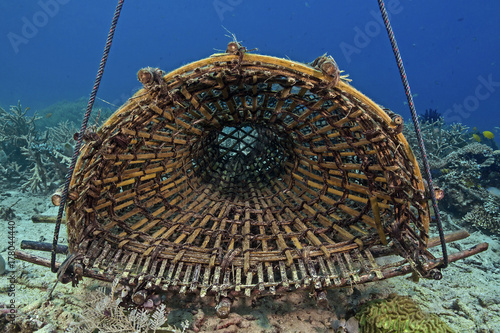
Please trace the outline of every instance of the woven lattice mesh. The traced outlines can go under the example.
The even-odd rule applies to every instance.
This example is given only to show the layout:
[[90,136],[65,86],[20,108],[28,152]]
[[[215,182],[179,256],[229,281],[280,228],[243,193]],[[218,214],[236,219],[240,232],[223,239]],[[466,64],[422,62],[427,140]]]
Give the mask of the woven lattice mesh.
[[414,158],[397,124],[377,105],[343,81],[339,82],[311,67],[291,61],[258,55],[244,54],[214,56],[188,65],[166,75],[159,81],[152,80],[112,116],[96,134],[89,135],[73,176],[67,212],[70,250],[84,255],[84,265],[99,269],[112,276],[121,274],[124,279],[148,282],[146,289],[180,287],[181,291],[222,292],[229,290],[243,290],[249,295],[251,290],[306,283],[309,279],[319,286],[330,285],[338,277],[352,278],[377,269],[369,249],[393,241],[403,256],[416,259],[425,249],[429,217],[422,180]]

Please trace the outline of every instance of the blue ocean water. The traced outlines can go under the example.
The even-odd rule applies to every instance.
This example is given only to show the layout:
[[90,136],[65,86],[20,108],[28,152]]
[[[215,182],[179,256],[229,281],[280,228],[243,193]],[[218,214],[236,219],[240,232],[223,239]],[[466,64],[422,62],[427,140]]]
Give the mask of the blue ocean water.
[[[227,0],[149,1],[126,0],[122,12],[98,97],[120,105],[140,87],[135,75],[138,69],[148,66],[158,67],[168,71],[215,53],[215,49],[224,50],[229,40],[226,29],[232,32],[248,49],[259,48],[258,53],[308,62],[325,53],[332,55],[343,70],[350,75],[354,86],[377,102],[408,118],[409,112],[400,78],[387,35],[380,17],[377,0],[329,1],[309,0],[293,1]],[[500,16],[500,2],[491,0],[474,3],[469,1],[387,0],[386,4],[405,64],[418,112],[422,114],[428,108],[437,109],[448,122],[461,122],[481,130],[491,130],[500,125],[498,114],[500,107]],[[0,105],[5,108],[19,100],[35,112],[61,100],[75,100],[90,93],[106,38],[116,1],[36,0],[4,1],[0,2],[0,20],[2,29]]]

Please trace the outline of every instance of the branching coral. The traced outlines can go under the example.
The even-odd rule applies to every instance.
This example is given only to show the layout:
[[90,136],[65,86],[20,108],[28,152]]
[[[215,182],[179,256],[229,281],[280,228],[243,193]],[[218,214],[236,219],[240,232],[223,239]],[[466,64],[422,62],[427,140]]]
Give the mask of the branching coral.
[[27,135],[34,135],[36,131],[35,124],[35,120],[41,119],[35,114],[31,117],[26,117],[29,108],[23,109],[19,100],[17,105],[10,106],[9,113],[0,107],[0,142],[2,142],[2,147],[5,151],[5,147],[10,144],[12,145],[19,146],[19,140],[26,140]]
[[62,145],[63,146],[67,144],[74,145],[74,134],[78,131],[73,122],[67,121],[62,121],[64,122],[59,122],[57,126],[49,127],[48,134],[50,139],[53,143]]
[[48,128],[48,141],[51,147],[50,153],[46,155],[53,167],[58,179],[63,179],[67,171],[67,167],[71,161],[71,157],[73,153],[73,148],[75,144],[74,135],[77,131],[77,130],[73,123],[68,121],[59,122],[57,126]]
[[134,333],[151,332],[166,332],[177,333],[184,332],[188,325],[186,322],[181,330],[169,325],[165,325],[167,321],[166,305],[161,305],[151,312],[144,309],[133,309],[129,311],[120,306],[121,299],[113,297],[116,293],[117,279],[112,286],[110,294],[106,293],[106,288],[102,288],[83,294],[82,299],[83,304],[79,322],[72,325],[69,330],[71,332],[126,332]]
[[2,161],[0,164],[0,180],[1,182],[18,181],[21,179],[21,171],[22,173],[21,166],[16,162],[10,162],[6,161]]
[[71,122],[62,122],[54,127],[50,127],[41,134],[36,125],[40,118],[35,115],[27,116],[29,108],[23,109],[19,101],[17,106],[12,106],[8,112],[0,107],[0,149],[2,161],[2,167],[0,167],[0,180],[8,184],[21,184],[21,190],[34,192],[44,191],[50,187],[52,183],[59,182],[64,178],[70,158],[74,141],[72,137],[76,130]]
[[[439,168],[443,158],[447,156],[450,153],[467,145],[471,140],[467,137],[468,127],[459,123],[455,123],[450,125],[445,124],[442,118],[439,118],[433,122],[429,121],[421,123],[421,132],[424,139],[428,155],[431,168]],[[418,142],[415,133],[414,127],[412,123],[406,123],[404,129],[404,134],[413,150],[414,150],[420,165],[420,154],[418,151]]]
[[16,162],[24,167],[26,166],[26,163],[21,156],[21,147],[27,147],[29,138],[36,137],[37,133],[35,122],[39,119],[36,114],[31,117],[26,116],[29,108],[23,109],[19,101],[18,104],[10,107],[9,112],[0,107],[0,148],[3,152],[10,162]]
[[367,333],[387,333],[391,332],[426,333],[453,333],[450,327],[436,316],[437,315],[424,313],[411,298],[397,295],[391,295],[386,299],[372,301],[364,305],[355,317],[359,320],[361,331]]

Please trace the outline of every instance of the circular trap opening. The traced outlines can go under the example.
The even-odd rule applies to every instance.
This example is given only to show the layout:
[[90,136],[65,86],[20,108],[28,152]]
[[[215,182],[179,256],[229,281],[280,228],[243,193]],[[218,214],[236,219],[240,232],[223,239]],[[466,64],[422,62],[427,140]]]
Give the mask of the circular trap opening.
[[214,189],[225,195],[240,195],[250,188],[261,189],[269,185],[271,180],[276,178],[281,179],[283,173],[286,173],[286,165],[294,160],[293,143],[290,137],[282,129],[272,125],[247,123],[237,125],[225,126],[221,129],[211,130],[198,142],[194,144],[191,154],[193,158],[193,168],[197,177],[205,184],[212,184]]

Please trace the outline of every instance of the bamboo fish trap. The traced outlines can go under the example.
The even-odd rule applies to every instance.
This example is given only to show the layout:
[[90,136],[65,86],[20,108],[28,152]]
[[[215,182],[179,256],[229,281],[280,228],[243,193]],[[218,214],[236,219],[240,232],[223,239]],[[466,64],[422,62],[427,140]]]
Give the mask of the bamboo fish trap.
[[[414,156],[401,132],[402,118],[383,109],[342,79],[333,58],[323,56],[308,64],[244,52],[241,47],[229,44],[227,52],[192,63],[166,74],[157,69],[144,68],[137,75],[144,86],[95,133],[88,133],[72,178],[67,207],[68,244],[72,255],[60,278],[67,281],[87,276],[109,281],[117,279],[131,291],[127,297],[141,305],[151,292],[166,291],[212,295],[219,298],[268,294],[300,288],[311,288],[321,293],[325,289],[379,280],[412,272],[420,276],[439,278],[439,261],[428,252],[429,210],[426,190]],[[400,261],[380,267],[375,258],[395,253],[402,257]],[[484,248],[450,257],[450,262],[483,250]]]

